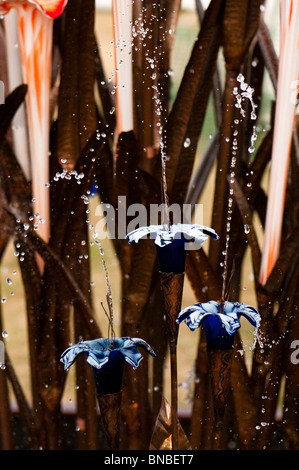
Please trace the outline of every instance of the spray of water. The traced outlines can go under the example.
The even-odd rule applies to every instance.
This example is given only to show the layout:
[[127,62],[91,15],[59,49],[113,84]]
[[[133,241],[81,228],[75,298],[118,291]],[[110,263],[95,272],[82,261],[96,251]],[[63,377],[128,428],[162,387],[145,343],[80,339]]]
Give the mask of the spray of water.
[[162,180],[162,190],[163,200],[165,211],[165,225],[168,230],[170,230],[170,225],[169,206],[169,202],[167,186],[166,168],[167,156],[164,150],[163,136],[161,136],[160,143],[161,162]]
[[[165,146],[163,136],[163,105],[161,96],[163,96],[162,81],[158,79],[158,72],[161,56],[164,52],[163,47],[162,49],[158,43],[153,49],[144,49],[145,59],[148,65],[147,68],[150,70],[152,83],[151,87],[153,92],[153,96],[154,110],[156,118],[156,122],[157,132],[153,132],[158,138],[161,162],[161,189],[164,212],[164,217],[163,224],[168,231],[170,228],[170,221],[169,202],[166,171],[167,161],[168,157],[165,150]],[[133,40],[137,40],[136,47],[138,47],[138,42],[144,46],[147,40],[151,43],[153,33],[151,30],[151,24],[155,24],[157,20],[157,15],[155,7],[150,15],[146,6],[145,5],[137,18],[136,18],[132,28],[132,32]],[[168,30],[165,30],[162,34],[163,41],[167,41],[172,36],[174,32],[172,29]],[[160,11],[163,7],[159,5]],[[153,7],[157,6],[154,2]],[[171,71],[167,73],[170,75]]]
[[[234,87],[233,92],[236,99],[235,107],[240,110],[241,119],[246,116],[246,112],[243,106],[244,101],[249,100],[251,107],[250,118],[253,122],[257,117],[255,111],[257,107],[253,99],[254,89],[247,84],[243,75],[240,73],[236,79],[240,83],[239,87]],[[223,267],[222,300],[223,304],[228,294],[227,269],[228,253],[230,238],[231,223],[232,217],[233,195],[233,188],[229,188],[229,192],[226,231],[225,248],[222,254],[224,255]],[[229,177],[232,184],[234,183],[237,149],[238,144],[237,139],[238,132],[237,127],[239,124],[239,119],[235,119],[234,124],[235,128],[233,133],[232,150],[232,154]],[[257,138],[256,130],[256,126],[253,126],[253,129],[248,150],[249,153],[253,153],[255,149],[254,144]],[[248,230],[248,226],[244,226],[244,231]]]

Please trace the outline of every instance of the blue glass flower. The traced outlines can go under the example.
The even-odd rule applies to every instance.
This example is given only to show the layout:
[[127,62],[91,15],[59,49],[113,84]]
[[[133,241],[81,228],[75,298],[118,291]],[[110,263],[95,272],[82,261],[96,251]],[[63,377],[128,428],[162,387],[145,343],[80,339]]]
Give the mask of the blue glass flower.
[[200,248],[202,244],[208,237],[208,235],[217,240],[218,236],[214,230],[205,226],[194,224],[182,224],[178,223],[170,226],[169,228],[164,225],[152,225],[138,228],[127,234],[126,238],[130,244],[136,243],[141,239],[149,237],[153,239],[155,244],[160,270],[163,272],[183,273],[185,269],[185,264],[186,244],[192,242],[197,244],[196,248]]
[[210,301],[205,303],[197,303],[182,310],[179,314],[177,319],[177,323],[185,322],[192,332],[203,324],[206,334],[208,349],[229,349],[233,348],[234,338],[234,333],[241,327],[240,318],[242,314],[254,327],[258,328],[260,324],[260,315],[258,311],[251,306],[229,301],[223,303],[214,301]]
[[87,363],[92,366],[98,393],[115,393],[121,390],[123,370],[125,362],[129,363],[135,370],[138,367],[143,357],[137,347],[142,347],[155,358],[155,354],[151,347],[143,340],[139,338],[121,337],[116,337],[112,339],[99,338],[94,340],[84,341],[74,345],[65,350],[61,357],[61,362],[63,362],[65,370],[69,369],[79,355],[83,353],[87,354]]

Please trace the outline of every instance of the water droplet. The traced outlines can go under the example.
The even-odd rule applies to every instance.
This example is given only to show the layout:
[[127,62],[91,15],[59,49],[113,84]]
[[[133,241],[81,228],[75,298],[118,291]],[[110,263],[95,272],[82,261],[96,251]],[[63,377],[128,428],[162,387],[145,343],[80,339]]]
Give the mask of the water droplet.
[[6,298],[4,297],[2,297],[1,300],[2,303],[5,303],[6,302]]
[[8,285],[11,285],[12,284],[12,280],[9,278],[8,277],[6,281]]
[[184,142],[184,147],[187,148],[190,146],[191,142],[190,138],[186,138]]
[[244,225],[244,230],[245,234],[248,234],[250,231],[250,226],[247,224]]
[[3,338],[7,338],[8,336],[8,335],[7,331],[2,331],[2,336]]

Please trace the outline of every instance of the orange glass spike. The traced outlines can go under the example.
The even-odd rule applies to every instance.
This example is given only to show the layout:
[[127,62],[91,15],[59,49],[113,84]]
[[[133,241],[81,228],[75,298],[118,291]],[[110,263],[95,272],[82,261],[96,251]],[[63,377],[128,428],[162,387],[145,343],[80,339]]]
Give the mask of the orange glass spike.
[[280,23],[281,21],[279,64],[277,88],[277,92],[271,165],[268,199],[266,217],[265,232],[260,274],[260,284],[265,284],[274,266],[279,255],[280,249],[285,197],[288,169],[296,106],[296,97],[299,87],[299,2],[291,0],[283,0],[280,4]]
[[53,19],[54,19],[61,15],[67,3],[67,0],[41,0],[37,1],[31,0],[13,0],[11,1],[0,1],[0,14],[4,14],[8,12],[12,8],[16,8],[20,5],[32,4],[41,10],[44,14]]

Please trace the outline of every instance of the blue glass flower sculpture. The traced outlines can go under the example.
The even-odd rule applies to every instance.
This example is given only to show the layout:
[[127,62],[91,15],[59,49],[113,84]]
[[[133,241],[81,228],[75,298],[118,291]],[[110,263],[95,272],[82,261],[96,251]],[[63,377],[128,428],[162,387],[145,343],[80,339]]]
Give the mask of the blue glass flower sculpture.
[[122,378],[124,366],[125,362],[129,363],[135,370],[138,367],[143,357],[137,347],[142,347],[155,358],[155,354],[151,347],[143,340],[139,338],[120,337],[116,337],[112,339],[99,338],[94,340],[84,341],[74,345],[65,350],[61,357],[61,362],[63,362],[66,371],[74,362],[79,354],[85,353],[87,356],[87,363],[92,366],[96,383],[97,392],[101,394],[117,393],[121,390]]
[[75,361],[79,355],[83,353],[87,355],[87,362],[92,368],[94,375],[97,393],[97,397],[100,409],[107,443],[109,448],[116,450],[119,448],[119,423],[121,403],[122,385],[122,379],[125,362],[129,363],[135,370],[138,367],[143,357],[137,348],[141,345],[144,349],[155,358],[155,354],[151,347],[143,340],[138,338],[122,337],[114,337],[108,339],[100,338],[93,340],[85,341],[75,344],[64,351],[61,357],[65,370],[68,370]]
[[228,395],[230,388],[230,376],[235,332],[240,328],[240,317],[243,315],[257,329],[260,324],[260,314],[252,307],[246,304],[241,304],[237,302],[224,301],[224,302],[209,301],[204,303],[197,303],[182,310],[179,314],[176,321],[179,325],[183,320],[192,331],[203,325],[205,329],[207,344],[207,349],[212,392],[214,406],[215,428],[215,434],[213,444],[213,450],[220,449],[221,436],[223,427],[224,414]]
[[181,307],[185,267],[186,249],[190,248],[188,245],[193,242],[196,244],[195,249],[199,249],[204,241],[210,236],[214,239],[218,239],[218,236],[214,230],[203,225],[174,223],[175,224],[150,225],[136,229],[127,234],[126,238],[130,244],[138,243],[142,239],[150,237],[154,242],[156,250],[159,267],[160,284],[164,301],[164,308],[168,332],[168,339],[170,350],[171,380],[171,403],[172,425],[172,449],[178,449],[178,428],[177,424],[178,420],[177,413],[178,402],[177,391],[177,350],[178,326],[176,319]]
[[207,341],[207,345],[209,349],[232,349],[234,341],[234,333],[241,327],[240,318],[242,315],[254,326],[258,328],[260,324],[260,315],[258,311],[251,306],[235,302],[224,302],[211,301],[204,303],[197,303],[182,310],[179,314],[177,319],[177,323],[185,322],[190,329],[192,331],[203,325],[205,329]]
[[130,244],[136,243],[141,239],[150,237],[154,242],[156,248],[160,271],[163,272],[182,273],[185,269],[185,264],[186,244],[193,242],[197,244],[197,248],[200,248],[203,242],[208,239],[208,235],[217,240],[218,236],[214,230],[205,226],[194,224],[183,224],[177,223],[169,226],[169,229],[167,225],[152,225],[138,228],[127,234],[126,238]]

